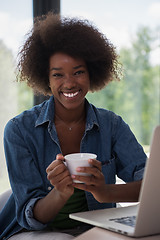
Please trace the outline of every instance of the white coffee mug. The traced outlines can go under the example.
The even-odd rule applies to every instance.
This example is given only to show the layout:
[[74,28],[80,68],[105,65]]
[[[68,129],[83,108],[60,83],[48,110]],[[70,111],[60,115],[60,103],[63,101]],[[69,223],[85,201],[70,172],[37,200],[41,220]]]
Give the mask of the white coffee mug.
[[[75,170],[79,167],[92,167],[92,165],[88,163],[88,160],[91,159],[96,159],[97,157],[97,155],[96,154],[88,153],[72,153],[74,154],[69,154],[65,156],[64,155],[66,165],[71,175],[78,175],[89,176],[90,174],[79,172],[78,172]],[[83,182],[76,180],[72,180],[77,183],[81,183]]]

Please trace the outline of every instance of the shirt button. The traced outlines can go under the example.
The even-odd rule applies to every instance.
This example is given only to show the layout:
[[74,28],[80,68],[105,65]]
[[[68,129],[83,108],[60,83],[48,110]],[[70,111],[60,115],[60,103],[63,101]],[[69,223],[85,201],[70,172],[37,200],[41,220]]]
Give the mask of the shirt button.
[[50,185],[48,188],[49,192],[52,188]]

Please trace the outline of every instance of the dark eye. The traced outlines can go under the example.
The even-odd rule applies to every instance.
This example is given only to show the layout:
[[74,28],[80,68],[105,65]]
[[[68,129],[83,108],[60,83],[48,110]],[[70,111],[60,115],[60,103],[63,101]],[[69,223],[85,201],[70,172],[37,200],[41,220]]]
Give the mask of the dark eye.
[[74,75],[79,75],[85,73],[85,71],[84,70],[80,70],[76,72],[75,71]]
[[59,78],[63,76],[61,73],[55,73],[51,76]]

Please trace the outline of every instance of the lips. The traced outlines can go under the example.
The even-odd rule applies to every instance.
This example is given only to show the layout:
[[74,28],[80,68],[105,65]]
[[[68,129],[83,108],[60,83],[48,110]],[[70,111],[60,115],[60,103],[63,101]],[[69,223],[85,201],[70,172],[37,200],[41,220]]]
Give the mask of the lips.
[[78,95],[79,93],[79,91],[73,93],[72,92],[66,93],[67,92],[62,92],[64,96],[68,98],[72,98]]

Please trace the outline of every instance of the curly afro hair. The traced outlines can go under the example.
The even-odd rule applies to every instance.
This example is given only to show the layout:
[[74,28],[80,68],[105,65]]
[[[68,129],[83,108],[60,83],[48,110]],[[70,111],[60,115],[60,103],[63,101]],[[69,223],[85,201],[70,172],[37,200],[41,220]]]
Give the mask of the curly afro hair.
[[92,24],[87,20],[72,18],[61,18],[60,16],[49,13],[48,14],[36,19],[33,28],[29,34],[27,39],[22,49],[19,53],[19,58],[18,69],[20,72],[20,81],[26,81],[28,85],[33,88],[35,92],[41,93],[45,95],[52,95],[49,85],[49,60],[52,55],[57,52],[62,52],[76,58],[80,58],[85,61],[89,72],[90,82],[90,91],[94,92],[101,89],[109,82],[116,79],[119,80],[120,66],[115,48],[105,36]]

